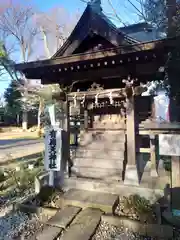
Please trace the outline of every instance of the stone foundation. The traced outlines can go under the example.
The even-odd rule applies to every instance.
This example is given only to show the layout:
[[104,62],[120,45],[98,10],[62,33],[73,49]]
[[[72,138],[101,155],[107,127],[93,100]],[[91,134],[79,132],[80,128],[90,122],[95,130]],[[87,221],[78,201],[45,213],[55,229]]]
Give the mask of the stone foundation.
[[122,180],[123,164],[124,160],[125,142],[125,135],[123,131],[109,131],[95,131],[84,133],[83,137],[79,140],[79,146],[76,150],[72,155],[72,159],[73,165],[71,171],[74,176],[81,177],[100,179],[107,179]]

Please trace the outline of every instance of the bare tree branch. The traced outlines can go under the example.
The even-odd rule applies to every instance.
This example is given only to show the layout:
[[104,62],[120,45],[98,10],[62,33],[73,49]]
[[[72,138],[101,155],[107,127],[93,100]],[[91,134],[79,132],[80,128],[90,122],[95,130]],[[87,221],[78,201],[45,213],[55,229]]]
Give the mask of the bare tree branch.
[[40,31],[43,43],[46,56],[48,58],[54,54],[62,45],[64,43],[71,32],[77,21],[79,17],[75,15],[71,16],[68,13],[64,8],[60,7],[58,8],[49,10],[47,13],[37,13],[34,17],[36,23]]
[[121,22],[125,27],[126,25],[119,16],[116,11],[115,8],[114,8],[112,3],[111,0],[108,0],[108,2],[112,9],[115,15],[115,17],[119,20],[120,24]]
[[[132,5],[135,10],[136,10],[138,15],[144,19],[146,21],[147,21],[146,17],[143,13],[143,12],[139,10],[136,6],[131,0],[127,0],[130,4],[131,5]],[[143,7],[141,4],[141,9]]]
[[0,16],[0,32],[7,36],[7,41],[13,42],[15,44],[19,46],[19,51],[20,49],[22,59],[24,62],[28,61],[32,53],[32,45],[38,32],[36,27],[32,20],[33,20],[34,13],[32,8],[27,6],[21,5],[22,6],[17,5],[11,1],[11,3],[7,5],[1,13]]

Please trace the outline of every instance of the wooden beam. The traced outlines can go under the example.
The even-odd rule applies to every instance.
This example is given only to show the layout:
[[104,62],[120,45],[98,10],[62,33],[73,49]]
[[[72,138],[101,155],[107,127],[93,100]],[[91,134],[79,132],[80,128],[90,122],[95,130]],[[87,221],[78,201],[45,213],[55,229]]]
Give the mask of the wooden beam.
[[159,50],[167,49],[167,47],[174,47],[177,42],[177,39],[171,38],[173,39],[166,39],[155,41],[143,43],[117,47],[118,48],[107,49],[90,53],[77,54],[65,57],[60,57],[60,58],[37,61],[33,62],[16,64],[15,66],[16,70],[21,71],[27,70],[31,68],[38,68],[50,66],[63,65],[70,63],[80,62],[98,59],[103,59],[109,57],[118,56],[127,54],[140,52],[144,52],[156,49]]
[[69,101],[73,101],[73,100],[76,94],[76,99],[78,100],[82,100],[82,97],[83,99],[85,95],[85,99],[92,99],[94,100],[96,95],[98,94],[98,99],[109,98],[109,94],[112,93],[112,97],[115,98],[124,98],[126,96],[125,89],[121,88],[117,89],[107,89],[101,90],[87,91],[73,92],[68,94],[68,97]]
[[151,151],[151,149],[149,148],[140,148],[139,151],[141,153],[150,153]]

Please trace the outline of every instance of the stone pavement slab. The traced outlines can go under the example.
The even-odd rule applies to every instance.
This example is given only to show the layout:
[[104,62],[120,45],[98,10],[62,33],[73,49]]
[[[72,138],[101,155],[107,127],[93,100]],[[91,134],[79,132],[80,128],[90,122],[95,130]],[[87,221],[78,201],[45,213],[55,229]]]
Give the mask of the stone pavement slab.
[[66,205],[72,205],[77,206],[83,208],[89,208],[87,207],[99,209],[107,213],[113,213],[119,201],[119,199],[118,195],[106,193],[96,192],[92,191],[88,191],[76,189],[69,189],[63,196],[63,204]]
[[49,225],[61,228],[66,228],[72,221],[75,217],[81,210],[81,208],[73,206],[66,206],[65,208],[57,212],[47,223]]
[[102,211],[101,211],[97,209],[87,208],[79,213],[70,226],[68,230],[64,234],[61,238],[61,240],[89,240],[93,235],[100,221],[101,215],[103,214]]
[[54,240],[59,236],[62,231],[62,229],[57,227],[47,226],[45,226],[43,230],[35,235],[34,239],[39,240]]

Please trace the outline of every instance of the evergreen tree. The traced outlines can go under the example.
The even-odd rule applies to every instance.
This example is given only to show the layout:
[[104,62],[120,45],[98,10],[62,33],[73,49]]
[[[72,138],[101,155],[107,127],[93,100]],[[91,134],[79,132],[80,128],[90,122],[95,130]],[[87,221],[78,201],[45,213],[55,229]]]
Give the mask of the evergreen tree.
[[4,94],[4,98],[6,102],[6,114],[10,116],[15,119],[16,119],[17,115],[19,115],[21,111],[21,105],[20,101],[19,101],[21,97],[21,93],[20,92],[17,88],[16,82],[12,81],[9,86],[6,90]]

